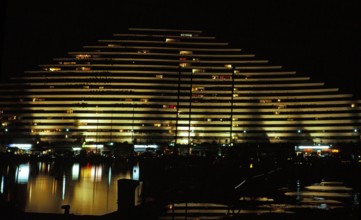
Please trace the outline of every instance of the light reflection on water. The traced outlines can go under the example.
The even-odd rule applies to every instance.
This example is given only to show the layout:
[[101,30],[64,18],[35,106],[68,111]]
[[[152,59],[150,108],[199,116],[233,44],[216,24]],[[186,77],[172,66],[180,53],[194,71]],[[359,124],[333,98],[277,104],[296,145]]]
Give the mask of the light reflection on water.
[[[2,197],[9,201],[14,202],[26,212],[53,213],[63,213],[61,205],[70,205],[70,213],[78,215],[103,215],[117,210],[117,199],[118,194],[117,189],[117,181],[120,179],[127,179],[140,180],[140,168],[138,164],[124,164],[120,165],[98,164],[84,164],[76,163],[68,165],[51,162],[37,162],[35,163],[26,163],[1,167],[1,173],[0,192]],[[345,200],[353,199],[355,204],[359,202],[359,194],[354,194],[353,189],[348,187],[344,186],[342,182],[326,182],[316,183],[305,187],[300,180],[296,180],[295,184],[296,188],[284,190],[285,195],[295,198],[298,204],[286,204],[274,202],[271,197],[269,202],[262,200],[257,208],[248,211],[260,213],[265,211],[265,205],[261,205],[266,202],[268,212],[272,210],[275,212],[288,212],[292,209],[304,208],[329,209],[340,208],[344,206]],[[240,213],[247,212],[247,210],[243,208]]]
[[1,170],[9,170],[9,172],[3,172],[1,178],[1,195],[9,201],[18,203],[22,209],[26,212],[59,213],[65,212],[61,208],[62,205],[71,205],[70,212],[77,215],[103,215],[117,210],[117,181],[120,179],[132,179],[133,175],[132,168],[122,167],[115,169],[110,165],[102,164],[83,164],[75,163],[70,166],[60,166],[54,163],[39,162],[35,163],[26,163],[17,165],[15,168],[9,167]]
[[352,188],[345,186],[343,182],[328,182],[322,181],[319,183],[315,183],[311,185],[305,187],[301,191],[301,185],[299,180],[297,180],[296,191],[290,191],[283,193],[287,196],[295,197],[298,204],[296,208],[302,208],[325,209],[332,209],[341,208],[345,207],[345,203],[351,200],[355,194]]

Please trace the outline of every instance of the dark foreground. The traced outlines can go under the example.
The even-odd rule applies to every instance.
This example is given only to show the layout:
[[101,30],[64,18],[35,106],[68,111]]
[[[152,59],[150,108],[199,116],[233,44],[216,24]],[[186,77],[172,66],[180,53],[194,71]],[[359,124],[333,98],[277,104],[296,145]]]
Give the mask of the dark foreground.
[[[12,209],[8,209],[2,205],[1,210],[1,219],[5,220],[12,219],[17,220],[21,219],[48,220],[48,219],[55,220],[104,220],[112,219],[125,220],[150,220],[161,219],[151,210],[146,210],[142,208],[137,209],[132,215],[124,215],[120,213],[116,212],[101,216],[93,216],[66,214],[57,214],[35,213],[27,213],[19,212]],[[298,220],[310,219],[321,220],[337,220],[341,219],[346,220],[356,220],[360,219],[359,212],[350,213],[349,210],[325,210],[307,209],[299,210],[292,214],[280,213],[258,214],[246,214],[218,216],[220,220],[236,220],[240,219],[251,220]],[[191,214],[187,216],[174,216],[174,218],[171,216],[167,219],[202,219],[200,218],[194,218]]]
[[[138,206],[99,216],[73,215],[70,208],[68,213],[61,214],[39,213],[26,213],[19,210],[16,206],[1,200],[0,209],[0,219],[50,219],[54,220],[61,219],[72,219],[76,220],[87,219],[151,220],[159,219],[163,220],[170,219],[174,220],[183,219],[200,219],[212,216],[210,219],[222,219],[271,220],[275,219],[280,220],[300,219],[331,220],[341,219],[348,220],[355,220],[360,218],[360,207],[359,200],[356,205],[348,202],[343,207],[334,209],[298,208],[289,208],[285,211],[276,212],[272,211],[259,213],[255,212],[242,212],[242,210],[256,210],[259,206],[258,202],[240,203],[239,198],[244,197],[271,197],[275,199],[273,204],[298,204],[295,200],[286,196],[278,190],[299,178],[304,183],[314,183],[322,180],[333,181],[342,181],[359,195],[361,184],[361,162],[351,163],[334,159],[315,158],[299,161],[295,159],[289,160],[268,160],[269,157],[245,162],[241,164],[233,160],[203,160],[187,157],[189,158],[169,158],[165,159],[149,158],[143,158],[139,161],[145,174],[140,178],[144,181],[143,203]],[[197,209],[187,205],[191,203],[208,203],[221,204],[229,210],[213,218],[212,210]],[[169,208],[181,203],[186,204],[186,209]],[[198,213],[203,212],[200,218]]]

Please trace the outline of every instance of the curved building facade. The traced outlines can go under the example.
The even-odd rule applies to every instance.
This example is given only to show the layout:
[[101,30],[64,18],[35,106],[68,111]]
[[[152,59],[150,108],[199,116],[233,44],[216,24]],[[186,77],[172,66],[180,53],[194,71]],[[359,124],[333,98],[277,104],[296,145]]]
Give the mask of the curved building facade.
[[230,146],[243,143],[286,143],[303,144],[360,142],[361,116],[360,100],[356,100],[351,94],[343,94],[336,88],[330,88],[319,82],[312,82],[309,77],[299,76],[293,71],[283,70],[282,66],[270,64],[268,60],[262,60],[251,54],[247,54],[197,30],[146,29],[130,28],[126,34],[115,34],[112,39],[100,40],[93,46],[84,46],[82,50],[69,52],[67,58],[56,58],[52,64],[40,65],[39,70],[28,71],[10,79],[0,90],[1,130],[2,143],[94,143],[98,144],[115,143],[125,143],[177,145],[188,145],[206,143],[216,143]]

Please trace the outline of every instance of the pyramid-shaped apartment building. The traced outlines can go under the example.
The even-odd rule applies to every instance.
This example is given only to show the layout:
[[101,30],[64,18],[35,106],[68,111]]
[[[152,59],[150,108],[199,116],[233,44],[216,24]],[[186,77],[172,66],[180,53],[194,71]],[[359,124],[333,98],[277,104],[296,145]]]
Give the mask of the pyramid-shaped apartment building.
[[248,143],[334,144],[339,143],[360,143],[361,113],[360,100],[356,100],[351,94],[340,93],[337,88],[330,88],[319,82],[311,82],[309,77],[297,76],[296,72],[283,70],[282,66],[271,65],[268,60],[257,59],[254,54],[244,54],[241,49],[233,48],[227,43],[217,41],[215,37],[209,36],[198,30],[150,29],[129,28],[126,34],[114,34],[113,39],[101,40],[94,46],[84,46],[82,50],[69,52],[67,58],[55,58],[52,64],[40,65],[39,70],[26,71],[3,84],[0,89],[1,135],[1,144],[22,143],[48,143],[55,146],[59,144],[112,144],[116,143],[155,144],[167,146],[178,145],[195,145],[205,143],[215,143],[226,146]]

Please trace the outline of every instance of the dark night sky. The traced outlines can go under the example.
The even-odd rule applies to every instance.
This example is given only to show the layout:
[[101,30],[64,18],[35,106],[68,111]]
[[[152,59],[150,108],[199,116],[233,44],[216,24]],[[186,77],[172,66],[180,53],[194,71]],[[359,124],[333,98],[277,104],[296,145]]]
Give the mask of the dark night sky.
[[66,52],[80,50],[82,46],[96,44],[97,39],[109,39],[115,33],[124,33],[130,27],[186,29],[198,29],[203,30],[205,34],[216,36],[220,41],[227,42],[232,46],[243,49],[247,53],[254,53],[258,58],[269,59],[271,64],[278,65],[283,65],[285,70],[294,70],[301,75],[311,76],[311,80],[318,82],[325,82],[326,86],[340,88],[341,92],[352,93],[361,99],[361,90],[359,86],[361,82],[361,22],[360,0],[338,0],[291,1],[285,0],[269,1],[253,0],[191,1],[187,0],[175,1],[140,1],[108,0],[96,1],[74,0],[50,1],[40,0],[34,1],[12,0],[3,1],[1,5],[1,31],[2,50],[1,74],[3,78],[28,70],[36,69],[38,64],[52,63],[52,58],[59,57],[66,57]]

